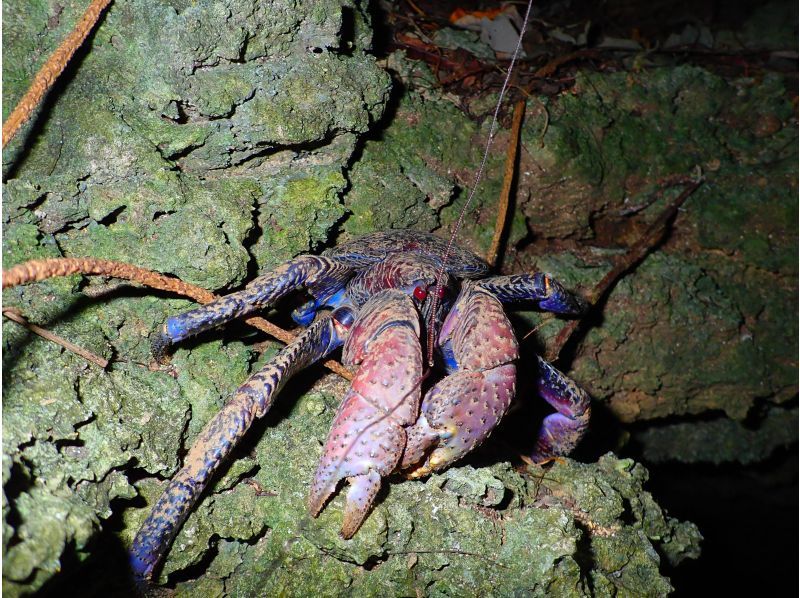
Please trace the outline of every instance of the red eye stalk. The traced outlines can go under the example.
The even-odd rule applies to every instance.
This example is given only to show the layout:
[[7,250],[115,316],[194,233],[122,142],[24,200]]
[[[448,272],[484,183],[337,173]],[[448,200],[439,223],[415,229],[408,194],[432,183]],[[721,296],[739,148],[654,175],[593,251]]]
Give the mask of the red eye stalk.
[[426,299],[427,295],[428,294],[426,289],[422,286],[418,286],[414,289],[413,294],[416,299],[420,301],[424,301]]
[[436,288],[436,292],[437,296],[440,300],[444,298],[446,291],[444,286],[437,286]]

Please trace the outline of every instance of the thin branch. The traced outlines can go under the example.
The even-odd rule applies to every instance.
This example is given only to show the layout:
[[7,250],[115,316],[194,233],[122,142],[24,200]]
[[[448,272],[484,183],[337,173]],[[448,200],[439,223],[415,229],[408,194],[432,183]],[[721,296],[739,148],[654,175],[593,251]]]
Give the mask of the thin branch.
[[[56,277],[67,276],[75,274],[108,276],[136,282],[148,287],[173,293],[189,298],[199,303],[204,304],[214,301],[218,296],[202,288],[150,270],[122,262],[91,258],[49,258],[51,259],[32,260],[13,267],[3,272],[2,289]],[[248,324],[287,344],[293,341],[297,334],[281,328],[260,317],[251,317],[243,320]],[[323,363],[330,370],[348,380],[352,380],[352,374],[339,363],[333,360],[329,360]]]
[[111,0],[93,0],[73,30],[48,59],[34,77],[29,88],[7,119],[2,128],[2,143],[3,149],[10,142],[38,105],[46,93],[66,67],[75,52],[82,44],[94,27],[106,7],[110,4]]
[[[589,311],[605,300],[618,281],[629,271],[639,264],[652,250],[660,244],[668,230],[670,224],[677,214],[680,207],[702,183],[702,179],[694,182],[687,184],[682,193],[674,200],[668,206],[629,250],[615,259],[612,269],[595,286],[586,298],[589,303]],[[546,356],[549,361],[555,361],[566,344],[585,319],[572,320],[562,328]]]
[[499,206],[493,238],[486,259],[490,265],[495,266],[497,260],[502,237],[507,223],[507,215],[509,206],[512,183],[514,178],[516,161],[520,139],[520,132],[525,110],[525,101],[520,99],[515,106],[504,170],[504,178],[499,200]]
[[590,58],[594,58],[598,56],[598,51],[595,49],[580,50],[556,57],[540,68],[532,76],[540,79],[550,77],[563,65],[578,59]]
[[63,347],[67,350],[80,356],[103,369],[107,368],[109,361],[45,329],[33,324],[29,323],[16,308],[2,308],[2,315],[40,336]]

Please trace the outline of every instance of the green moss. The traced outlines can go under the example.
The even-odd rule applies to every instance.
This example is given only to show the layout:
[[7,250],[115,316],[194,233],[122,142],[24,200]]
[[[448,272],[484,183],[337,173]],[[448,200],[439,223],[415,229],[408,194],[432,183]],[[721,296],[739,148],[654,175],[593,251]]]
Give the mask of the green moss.
[[[111,6],[74,75],[40,115],[35,136],[24,130],[5,154],[4,255],[6,266],[35,256],[87,255],[128,260],[216,289],[240,286],[256,271],[324,245],[339,222],[346,235],[393,227],[449,228],[464,203],[489,123],[475,124],[433,88],[431,71],[394,54],[387,62],[406,87],[391,121],[367,141],[362,135],[382,117],[391,82],[364,49],[370,41],[362,5],[329,1],[303,6],[241,2],[140,2]],[[642,208],[663,177],[686,174],[699,164],[709,178],[675,223],[676,238],[616,286],[604,309],[601,327],[591,329],[577,352],[574,374],[624,422],[721,410],[738,419],[751,412],[756,397],[782,402],[796,389],[795,334],[785,323],[796,306],[796,227],[796,148],[793,109],[779,77],[729,82],[700,68],[682,67],[633,73],[580,74],[573,95],[530,100],[522,140],[520,186],[510,245],[528,235],[550,251],[535,260],[510,250],[507,269],[534,266],[553,273],[571,287],[590,287],[605,273],[611,259],[664,205],[663,200]],[[343,386],[330,378],[298,400],[319,370],[286,388],[274,412],[259,424],[184,527],[165,563],[165,579],[181,579],[200,562],[207,575],[178,583],[177,593],[376,594],[654,594],[669,592],[657,551],[673,563],[697,554],[697,529],[666,517],[642,486],[646,475],[640,467],[608,457],[598,465],[560,464],[522,476],[504,462],[487,468],[470,461],[424,482],[390,480],[361,532],[350,542],[337,537],[343,501],[340,493],[317,520],[306,514],[307,488]],[[3,304],[18,306],[31,319],[116,362],[104,373],[6,321],[4,325],[4,584],[14,594],[39,588],[71,557],[82,559],[112,511],[120,514],[127,544],[196,433],[253,367],[256,336],[235,338],[243,329],[206,335],[176,351],[172,371],[148,372],[150,336],[167,316],[188,308],[188,302],[73,278],[6,291]],[[22,93],[36,68],[84,9],[75,3],[36,2],[26,12],[6,3],[4,97],[7,107]],[[500,133],[465,232],[473,248],[484,251],[493,230],[505,132]],[[538,332],[546,339],[556,334],[562,321],[552,320]],[[344,39],[345,10],[355,19],[352,39]],[[596,243],[579,256],[563,249]],[[768,140],[761,135],[776,118],[779,126]]]
[[324,169],[320,168],[298,174],[272,186],[259,207],[260,214],[259,218],[266,243],[255,251],[256,260],[262,267],[273,267],[280,262],[300,253],[306,253],[313,250],[326,239],[331,225],[344,214],[338,195],[345,185],[345,181],[339,169]]
[[772,407],[757,419],[758,427],[746,426],[739,422],[719,417],[709,421],[673,423],[651,428],[638,433],[636,437],[645,447],[646,458],[653,462],[708,462],[717,464],[736,462],[744,464],[756,463],[767,459],[780,448],[794,444],[798,439],[797,425],[798,413],[796,408]]
[[[92,256],[133,262],[212,289],[242,284],[255,268],[267,266],[323,243],[343,212],[338,196],[345,184],[342,173],[360,135],[381,115],[390,80],[363,51],[365,15],[348,2],[314,3],[314,19],[292,6],[229,2],[165,3],[146,0],[110,6],[70,78],[57,94],[50,94],[33,130],[27,125],[4,153],[4,266],[37,257]],[[174,473],[180,449],[247,374],[252,351],[237,341],[203,343],[174,357],[177,378],[139,366],[150,362],[150,336],[166,318],[191,304],[120,285],[71,277],[5,291],[4,306],[17,306],[29,319],[114,362],[107,372],[95,371],[78,358],[30,335],[13,322],[4,322],[4,484],[15,489],[4,504],[4,575],[13,594],[36,590],[57,572],[61,559],[84,558],[87,544],[114,510],[118,512],[135,495],[125,476],[135,471],[166,477]],[[4,53],[7,59],[3,88],[5,115],[27,86],[39,65],[71,28],[86,6],[73,2],[34,2],[21,10],[13,3],[4,5]],[[361,30],[352,40],[342,41],[344,11],[356,10]],[[267,218],[285,230],[274,237]],[[291,231],[299,220],[307,224],[304,232]],[[33,530],[40,519],[49,534]],[[46,517],[34,506],[53,510]],[[133,530],[121,534],[130,542]]]

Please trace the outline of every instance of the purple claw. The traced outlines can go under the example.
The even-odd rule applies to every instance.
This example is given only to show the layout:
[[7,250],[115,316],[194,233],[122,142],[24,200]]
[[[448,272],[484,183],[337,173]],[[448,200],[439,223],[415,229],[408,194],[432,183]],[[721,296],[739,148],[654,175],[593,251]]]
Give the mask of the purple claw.
[[537,357],[539,366],[538,391],[541,397],[558,411],[546,417],[539,432],[534,451],[531,457],[535,463],[542,463],[554,457],[568,454],[575,448],[583,436],[588,426],[590,415],[590,398],[582,388],[543,359]]

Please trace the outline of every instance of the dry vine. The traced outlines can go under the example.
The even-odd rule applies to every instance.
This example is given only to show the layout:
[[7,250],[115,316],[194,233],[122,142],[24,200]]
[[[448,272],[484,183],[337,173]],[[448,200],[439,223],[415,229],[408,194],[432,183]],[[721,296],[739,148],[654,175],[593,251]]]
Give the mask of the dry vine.
[[[148,287],[173,293],[189,298],[204,305],[213,301],[219,297],[205,289],[153,271],[126,263],[94,258],[49,258],[51,259],[32,260],[13,267],[3,272],[2,289],[51,278],[76,274],[108,276],[136,282]],[[287,344],[295,338],[296,334],[281,328],[260,317],[245,318],[246,323]],[[323,363],[328,369],[351,381],[353,375],[337,361],[329,360]]]

